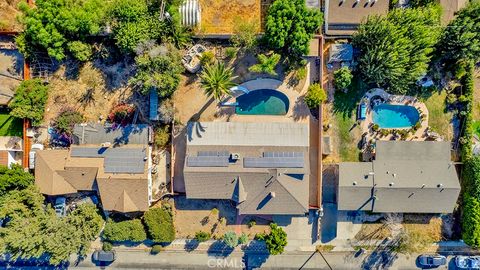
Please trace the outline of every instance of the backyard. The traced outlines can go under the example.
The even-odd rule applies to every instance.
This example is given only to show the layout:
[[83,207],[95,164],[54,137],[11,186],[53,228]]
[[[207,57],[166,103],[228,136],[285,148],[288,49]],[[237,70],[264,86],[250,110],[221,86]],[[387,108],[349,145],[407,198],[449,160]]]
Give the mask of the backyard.
[[433,131],[438,133],[443,136],[444,140],[449,141],[453,140],[453,127],[452,123],[453,113],[449,111],[446,111],[446,103],[447,91],[435,91],[429,97],[421,99],[423,103],[424,102],[428,110],[429,116],[429,126]]

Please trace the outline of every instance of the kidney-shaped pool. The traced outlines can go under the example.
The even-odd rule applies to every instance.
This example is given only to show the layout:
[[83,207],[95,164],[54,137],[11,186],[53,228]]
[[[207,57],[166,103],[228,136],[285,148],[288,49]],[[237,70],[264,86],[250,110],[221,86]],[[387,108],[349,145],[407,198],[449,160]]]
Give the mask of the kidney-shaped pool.
[[284,115],[288,112],[289,106],[289,101],[288,97],[284,94],[276,90],[268,89],[262,89],[258,90],[255,90],[237,97],[236,100],[237,104],[235,109],[237,114],[244,115]]
[[380,104],[375,106],[374,105],[372,119],[375,124],[377,123],[380,128],[409,128],[413,126],[418,122],[420,117],[418,110],[412,106],[402,105]]

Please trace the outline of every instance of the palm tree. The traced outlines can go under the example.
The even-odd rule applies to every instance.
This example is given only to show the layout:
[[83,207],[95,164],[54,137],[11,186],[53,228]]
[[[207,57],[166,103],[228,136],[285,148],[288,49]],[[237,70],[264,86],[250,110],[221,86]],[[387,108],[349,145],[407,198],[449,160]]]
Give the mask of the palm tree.
[[254,65],[249,68],[249,71],[259,73],[265,73],[276,76],[277,74],[275,70],[275,68],[279,62],[281,57],[281,55],[274,53],[272,55],[268,56],[264,54],[258,55],[257,59],[259,63]]
[[208,96],[212,96],[219,101],[224,95],[230,94],[230,88],[236,85],[232,82],[233,76],[233,70],[227,67],[222,63],[217,63],[217,64],[205,66],[200,76],[202,86],[206,95]]

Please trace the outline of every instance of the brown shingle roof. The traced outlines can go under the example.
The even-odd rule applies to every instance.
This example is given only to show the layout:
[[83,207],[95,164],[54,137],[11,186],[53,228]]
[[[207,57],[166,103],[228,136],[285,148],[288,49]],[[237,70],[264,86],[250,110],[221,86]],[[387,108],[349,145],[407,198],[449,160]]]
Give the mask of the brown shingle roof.
[[132,180],[134,179],[106,178],[97,179],[99,193],[102,200],[104,210],[124,212],[144,211],[148,210],[149,205],[148,200],[148,179],[140,179]]

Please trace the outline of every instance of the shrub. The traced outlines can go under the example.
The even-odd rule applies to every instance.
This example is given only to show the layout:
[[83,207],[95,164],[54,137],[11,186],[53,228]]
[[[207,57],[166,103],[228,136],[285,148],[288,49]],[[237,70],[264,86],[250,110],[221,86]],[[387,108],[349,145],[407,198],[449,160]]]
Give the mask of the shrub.
[[266,237],[266,234],[264,233],[257,233],[254,238],[255,240],[264,241]]
[[321,88],[319,84],[316,83],[309,86],[307,95],[305,97],[305,102],[307,106],[311,109],[317,108],[318,106],[326,100],[326,95],[325,91]]
[[223,242],[229,247],[234,248],[239,245],[239,241],[238,237],[235,232],[226,232],[223,237]]
[[199,241],[200,242],[204,242],[210,239],[211,238],[211,234],[207,232],[201,231],[197,232],[196,232],[195,236],[195,240]]
[[163,208],[152,208],[145,213],[143,218],[147,229],[149,238],[156,242],[172,242],[175,238],[175,229],[174,229],[172,213]]
[[134,115],[136,109],[134,105],[130,104],[121,103],[114,107],[108,116],[108,121],[112,123],[115,123],[123,125],[129,124],[133,119]]
[[214,60],[214,53],[211,51],[204,51],[200,59],[200,61],[202,65],[206,65],[213,64]]
[[170,138],[169,125],[168,127],[167,125],[162,128],[157,128],[155,132],[155,143],[158,148],[163,148],[169,144]]
[[238,239],[239,244],[241,244],[242,245],[247,243],[248,241],[248,236],[244,233],[242,233]]
[[45,110],[45,106],[48,96],[48,87],[44,85],[40,79],[32,79],[30,80],[22,81],[20,85],[16,89],[14,96],[12,100],[9,104],[11,110],[10,114],[15,117],[20,118],[27,118],[32,120],[32,126],[39,126],[43,119]]
[[68,44],[68,48],[71,53],[72,53],[73,57],[82,62],[86,61],[90,59],[92,55],[92,47],[88,44],[78,41],[74,41],[69,43]]
[[380,128],[378,124],[374,124],[372,127],[372,130],[376,132],[376,130],[377,132]]
[[231,59],[235,58],[237,54],[238,49],[234,47],[227,47],[225,51],[226,58]]
[[251,219],[247,224],[249,228],[250,228],[256,225],[256,221],[253,219]]
[[126,241],[140,242],[146,240],[146,234],[142,223],[138,218],[133,220],[124,221],[116,223],[109,219],[106,224],[103,233],[105,239],[109,241],[115,242]]
[[218,215],[219,214],[219,210],[217,208],[213,208],[211,211],[211,214],[214,215]]
[[105,251],[111,251],[113,248],[113,246],[111,242],[105,241],[104,241],[102,246],[102,250]]
[[231,38],[231,42],[235,45],[233,46],[243,48],[249,50],[256,46],[257,38],[257,32],[259,29],[259,24],[254,20],[249,21],[239,21],[235,23],[234,34]]
[[341,90],[345,89],[350,86],[353,76],[349,68],[347,67],[342,67],[334,72],[334,84],[336,88]]
[[295,72],[295,79],[299,81],[305,79],[307,75],[307,70],[306,66],[302,66],[302,67],[297,68]]
[[60,112],[56,119],[54,121],[53,126],[58,133],[63,133],[68,135],[72,134],[74,125],[77,124],[81,123],[83,120],[83,115],[79,112],[72,109],[67,108]]
[[462,233],[462,237],[465,243],[473,247],[480,247],[480,201],[476,198],[472,196],[466,195],[464,198],[463,210],[462,227],[463,231]]
[[154,255],[159,253],[163,251],[164,249],[165,248],[161,245],[153,245],[151,249],[151,254],[155,254]]
[[270,55],[262,54],[258,55],[257,58],[258,63],[250,67],[249,70],[250,72],[263,73],[269,74],[275,76],[277,75],[275,69],[279,62],[281,57],[281,55],[274,53]]
[[271,223],[270,225],[271,231],[269,234],[265,235],[264,239],[268,250],[271,255],[275,255],[283,253],[284,249],[284,248],[287,244],[287,235],[283,229],[276,224],[275,223]]

